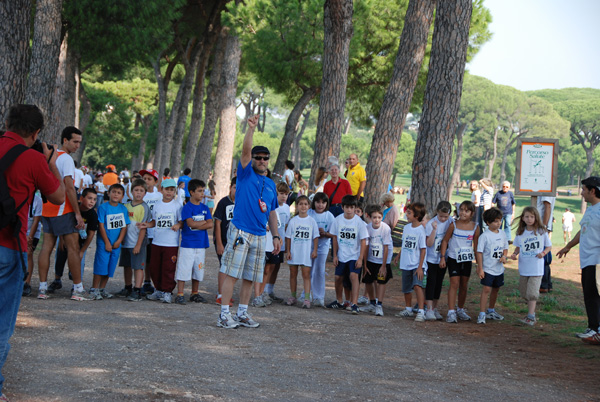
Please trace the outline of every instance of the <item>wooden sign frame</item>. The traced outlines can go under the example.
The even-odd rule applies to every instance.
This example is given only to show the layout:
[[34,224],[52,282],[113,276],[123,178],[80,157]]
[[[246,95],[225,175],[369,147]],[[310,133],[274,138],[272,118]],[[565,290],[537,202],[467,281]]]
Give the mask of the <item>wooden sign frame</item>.
[[519,138],[517,141],[517,150],[515,182],[515,195],[542,196],[556,197],[558,166],[559,140],[546,138]]

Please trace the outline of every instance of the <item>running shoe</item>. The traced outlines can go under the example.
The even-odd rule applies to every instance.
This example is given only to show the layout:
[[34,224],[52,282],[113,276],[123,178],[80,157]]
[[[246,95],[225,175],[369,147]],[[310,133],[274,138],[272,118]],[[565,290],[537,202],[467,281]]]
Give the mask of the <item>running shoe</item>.
[[9,402],[9,401],[8,397],[4,394],[2,394],[4,393],[0,394],[0,402]]
[[351,311],[351,307],[352,303],[350,301],[346,300],[347,301],[344,301],[343,305],[346,310]]
[[436,320],[443,320],[443,317],[439,312],[437,308],[436,307],[433,311],[435,315]]
[[495,311],[491,311],[493,312],[486,313],[486,319],[497,320],[499,321],[504,320],[504,316],[501,315]]
[[341,304],[336,300],[327,305],[326,308],[333,309],[344,309],[344,308],[343,304]]
[[405,309],[395,315],[398,317],[413,317],[414,315],[413,311],[406,309]]
[[312,301],[314,307],[325,307],[325,305],[323,299],[313,299],[313,303]]
[[354,304],[352,304],[351,307],[351,313],[355,315],[359,314],[359,310],[358,305]]
[[297,300],[294,296],[288,298],[285,304],[289,306],[292,306],[296,304]]
[[487,315],[485,314],[480,314],[478,315],[477,324],[486,324],[486,319]]
[[104,289],[100,289],[100,293],[103,298],[106,299],[111,299],[115,296]]
[[528,316],[525,316],[523,319],[519,320],[522,323],[529,326],[534,326],[536,322],[536,320],[535,318],[533,319]]
[[455,312],[449,312],[447,316],[446,321],[448,323],[457,323],[457,316]]
[[153,294],[155,291],[155,289],[150,282],[145,282],[142,288],[143,292],[149,295]]
[[239,327],[241,325],[233,318],[231,313],[227,313],[225,314],[220,314],[217,323],[217,327],[219,327],[229,329],[234,329]]
[[115,294],[116,297],[123,297],[127,298],[128,297],[132,294],[133,290],[134,289],[124,288]]
[[458,309],[457,312],[458,319],[462,320],[463,321],[470,321],[471,319],[471,317],[466,313],[466,309]]
[[368,305],[361,307],[359,309],[360,312],[375,312],[376,308],[376,306],[372,304],[369,303]]
[[595,345],[600,345],[600,335],[599,333],[595,333],[595,334],[588,337],[582,338],[581,338],[584,343]]
[[263,301],[267,306],[272,304],[273,300],[270,297],[267,292],[263,292],[261,296],[261,297]]
[[311,308],[311,304],[310,300],[306,299],[303,302],[302,308],[306,309],[310,309]]
[[587,328],[584,333],[579,333],[575,334],[576,337],[581,339],[586,338],[587,338],[596,334],[596,331],[593,330],[589,328]]
[[257,296],[252,300],[251,305],[255,307],[266,307],[266,303],[264,301],[261,296]]
[[80,292],[73,290],[70,299],[76,301],[88,301],[92,300],[91,295],[86,295],[85,291],[83,290]]
[[259,327],[260,324],[252,319],[251,315],[246,311],[245,313],[240,316],[236,315],[233,316],[233,319],[239,323],[240,325],[251,328],[255,328]]
[[417,322],[424,322],[425,320],[425,313],[421,311],[418,311],[416,315],[414,321]]
[[133,301],[138,302],[136,301],[141,301],[142,299],[140,292],[133,290],[129,296],[127,298],[128,301]]
[[62,282],[58,280],[55,280],[48,286],[47,293],[51,293],[50,294],[55,292],[55,290],[58,290],[62,288]]
[[[89,295],[89,300],[102,300],[103,298],[101,294],[100,293],[99,289],[93,289],[95,290],[90,290]],[[75,291],[73,294],[75,295]]]
[[376,305],[375,308],[375,316],[384,316],[383,309],[382,310],[382,305]]
[[278,297],[273,293],[275,292],[270,292],[269,295],[270,299],[274,302],[283,302],[283,299],[279,297]]
[[433,310],[427,310],[425,314],[425,320],[428,321],[433,321],[437,320],[437,319]]
[[363,295],[358,297],[358,304],[366,305],[370,303],[370,302],[369,298]]
[[176,304],[185,305],[186,305],[185,299],[183,295],[181,295],[176,296],[174,301]]
[[26,283],[24,283],[22,294],[23,297],[26,297],[31,295],[32,291],[32,289],[30,285]]
[[158,301],[163,299],[163,292],[159,291],[160,290],[156,290],[151,294],[147,294],[146,297],[149,300],[154,301]]
[[192,294],[189,299],[190,302],[201,303],[206,303],[206,299],[202,296],[200,294],[196,293],[197,294]]
[[163,292],[163,296],[161,300],[162,300],[163,303],[168,303],[168,304],[172,303],[172,294],[168,292]]

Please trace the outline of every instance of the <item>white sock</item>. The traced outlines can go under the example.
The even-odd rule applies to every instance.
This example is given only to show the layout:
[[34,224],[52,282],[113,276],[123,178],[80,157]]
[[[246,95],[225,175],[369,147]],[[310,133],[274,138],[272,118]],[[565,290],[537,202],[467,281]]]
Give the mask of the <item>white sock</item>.
[[84,291],[84,287],[83,287],[82,283],[78,283],[80,284],[74,284],[74,290],[77,292],[82,292]]
[[218,294],[217,298],[222,298],[222,294]]
[[40,282],[39,285],[39,290],[47,290],[48,288],[47,282]]
[[455,313],[455,310],[451,309],[453,310],[448,310],[448,314]]
[[226,305],[221,305],[221,314],[224,315],[229,313],[230,312],[230,308],[228,304],[224,304]]
[[413,310],[413,308],[411,307],[406,307],[406,310],[410,312],[414,311]]
[[239,316],[243,315],[247,312],[248,308],[248,305],[246,304],[239,304],[238,307],[237,315]]
[[425,313],[424,309],[418,309],[418,313],[421,314],[425,314]]
[[484,312],[480,312],[479,315],[481,317],[485,316],[487,314]]

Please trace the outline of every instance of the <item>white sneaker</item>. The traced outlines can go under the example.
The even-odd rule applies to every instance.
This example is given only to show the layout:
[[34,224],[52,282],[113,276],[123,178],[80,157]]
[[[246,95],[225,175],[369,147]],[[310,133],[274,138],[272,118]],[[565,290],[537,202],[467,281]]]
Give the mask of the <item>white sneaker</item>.
[[443,316],[439,313],[437,308],[436,308],[433,310],[436,320],[443,320]]
[[424,322],[425,320],[425,313],[420,311],[421,312],[418,312],[414,320],[416,322]]
[[384,316],[383,309],[382,310],[382,305],[376,305],[375,308],[375,316]]
[[150,294],[151,295],[146,295],[146,297],[148,300],[157,301],[162,300],[163,296],[163,292],[159,291],[160,290],[155,290],[154,293]]
[[428,321],[434,321],[437,319],[433,310],[427,310],[425,314],[425,320]]
[[361,312],[375,312],[376,308],[376,306],[369,303],[368,305],[359,308],[360,313]]
[[167,292],[165,292],[163,293],[162,302],[165,303],[172,303],[172,294]]
[[477,324],[486,324],[486,314],[480,314],[478,315]]
[[272,304],[273,301],[272,301],[267,292],[263,292],[263,295],[262,293],[261,297],[263,301],[267,306]]
[[234,329],[239,327],[241,325],[236,321],[234,320],[231,313],[226,313],[228,314],[220,314],[217,322],[217,326],[223,328],[230,329]]
[[316,307],[325,307],[324,300],[320,299],[313,299],[313,306]]
[[460,309],[458,310],[457,311],[457,315],[460,320],[467,321],[471,320],[471,317],[466,313],[466,309]]
[[253,328],[257,328],[259,325],[259,323],[253,320],[251,315],[247,312],[244,313],[244,314],[240,316],[236,315],[232,318],[236,321],[241,325],[246,327]]
[[396,314],[397,317],[413,317],[414,315],[413,311],[407,310],[409,309],[404,309],[404,310]]
[[366,305],[370,303],[369,298],[365,296],[359,296],[358,299],[358,304]]
[[486,313],[486,318],[488,319],[502,321],[500,320],[504,320],[504,317],[495,311],[494,311],[490,313]]
[[446,319],[446,322],[451,323],[457,323],[457,316],[455,312],[449,312]]
[[596,331],[593,330],[589,328],[587,328],[584,333],[579,333],[575,334],[576,337],[581,339],[590,337],[596,334]]
[[266,307],[267,304],[266,304],[264,300],[261,296],[257,296],[252,300],[251,305],[255,307]]

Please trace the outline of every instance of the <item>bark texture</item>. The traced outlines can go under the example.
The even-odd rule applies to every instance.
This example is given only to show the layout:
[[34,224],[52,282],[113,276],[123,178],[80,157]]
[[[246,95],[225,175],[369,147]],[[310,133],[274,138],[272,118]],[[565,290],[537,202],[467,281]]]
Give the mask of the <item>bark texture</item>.
[[239,69],[241,57],[241,45],[238,36],[228,35],[227,43],[225,49],[223,61],[221,96],[222,106],[220,116],[219,136],[215,161],[214,177],[216,194],[215,204],[223,197],[228,194],[232,167],[232,160],[236,129],[236,95]]
[[4,127],[6,116],[11,105],[24,102],[25,97],[26,79],[27,75],[29,55],[31,0],[0,1],[0,26],[4,27],[0,30],[0,78],[0,127]]
[[221,32],[217,41],[214,54],[205,103],[205,113],[204,124],[201,136],[197,146],[192,171],[193,177],[200,179],[206,183],[208,179],[211,168],[211,159],[216,127],[219,118],[221,106],[220,92],[221,78],[221,74],[223,70],[223,61],[225,49],[227,42],[227,36],[225,32]]
[[301,97],[296,104],[289,115],[286,123],[284,135],[281,142],[277,159],[272,172],[281,175],[282,175],[285,169],[285,161],[288,159],[294,138],[298,130],[299,122],[305,108],[318,93],[318,88],[305,88]]
[[161,52],[156,59],[151,61],[157,83],[159,100],[158,101],[158,128],[155,152],[153,160],[153,168],[157,170],[161,169],[160,165],[163,152],[163,141],[165,136],[167,117],[166,109],[167,95],[167,86],[165,82],[165,78],[160,69],[160,61],[164,56],[164,52]]
[[[404,26],[391,80],[384,98],[379,119],[376,125],[366,169],[367,181],[365,188],[365,197],[368,203],[379,203],[380,195],[387,191],[388,183],[393,171],[394,163],[400,141],[403,128],[417,82],[419,72],[422,66],[435,5],[435,0],[411,0],[408,6]],[[372,180],[368,178],[378,178]]]
[[471,0],[440,1],[437,6],[428,76],[424,98],[423,113],[413,161],[411,201],[423,202],[430,209],[434,208],[440,200],[447,200],[447,195],[454,134],[457,124],[457,120],[460,103],[469,36],[469,30],[472,7]]
[[454,189],[455,184],[460,181],[460,172],[462,165],[463,139],[467,127],[467,123],[460,123],[456,131],[457,145],[456,152],[456,156],[454,165],[452,177],[449,184],[448,189],[447,199],[449,200],[451,196]]
[[353,0],[326,0],[324,6],[324,33],[323,74],[314,155],[312,164],[309,188],[312,188],[315,176],[319,166],[326,166],[328,157],[332,155],[339,156],[341,137],[344,126],[344,113],[349,63],[349,47],[353,32],[352,20],[353,8]]
[[63,0],[37,0],[36,5],[33,40],[32,44],[30,65],[26,91],[25,102],[31,104],[35,104],[41,109],[45,116],[51,116],[53,112],[53,103],[61,43],[61,32],[62,24],[61,13]]

